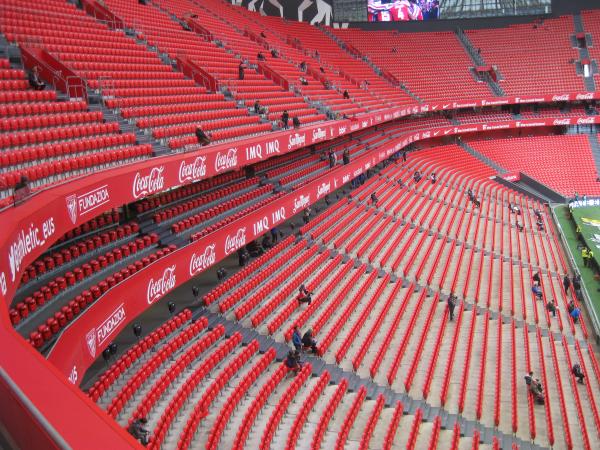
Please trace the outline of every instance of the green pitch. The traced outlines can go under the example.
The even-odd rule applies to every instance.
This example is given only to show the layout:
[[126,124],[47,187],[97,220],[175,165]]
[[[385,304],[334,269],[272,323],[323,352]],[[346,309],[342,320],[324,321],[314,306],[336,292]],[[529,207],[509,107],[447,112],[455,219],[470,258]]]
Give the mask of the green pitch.
[[570,219],[569,214],[568,206],[559,206],[554,208],[556,216],[562,229],[563,234],[573,255],[584,284],[595,308],[597,314],[600,318],[600,282],[594,276],[592,269],[584,267],[580,248],[582,244],[578,239],[576,233],[576,223],[580,224],[582,236],[589,248],[593,251],[595,260],[600,262],[600,207],[596,206],[577,208],[573,208],[573,216],[576,222]]

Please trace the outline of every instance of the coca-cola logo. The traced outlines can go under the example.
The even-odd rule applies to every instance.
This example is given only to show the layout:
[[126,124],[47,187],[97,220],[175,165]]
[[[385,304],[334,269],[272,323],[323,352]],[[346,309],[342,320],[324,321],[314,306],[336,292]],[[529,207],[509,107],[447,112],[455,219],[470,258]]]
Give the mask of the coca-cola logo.
[[134,198],[139,198],[161,191],[164,187],[164,179],[163,174],[164,170],[164,166],[152,168],[149,174],[143,175],[138,172],[136,173],[133,184],[133,194]]
[[570,119],[557,119],[553,121],[553,125],[570,125],[571,122]]
[[563,94],[565,95],[555,95],[552,97],[552,101],[554,102],[563,101],[569,101],[570,97],[568,94]]
[[231,148],[224,154],[218,152],[215,161],[215,171],[218,172],[225,170],[230,169],[237,167],[237,148]]
[[214,243],[205,248],[204,252],[199,254],[194,253],[190,259],[189,270],[190,276],[193,276],[203,271],[214,264],[216,261],[216,254],[215,250],[216,246]]
[[206,156],[198,156],[191,164],[187,164],[185,160],[181,162],[179,170],[179,182],[182,183],[188,181],[195,181],[201,178],[206,176]]
[[576,100],[591,100],[594,98],[594,94],[592,93],[587,93],[583,94],[577,94],[576,96]]
[[300,195],[300,196],[294,199],[294,207],[291,214],[295,214],[302,209],[306,208],[310,203],[310,195]]
[[577,124],[593,124],[595,123],[595,119],[594,117],[591,117],[587,118],[580,118],[577,120]]
[[238,229],[237,233],[233,235],[227,235],[225,242],[225,252],[227,256],[242,247],[246,244],[246,227]]
[[147,303],[151,304],[161,298],[172,289],[175,287],[176,281],[176,273],[175,275],[176,264],[166,268],[165,269],[161,277],[157,279],[151,278],[149,281],[147,289]]

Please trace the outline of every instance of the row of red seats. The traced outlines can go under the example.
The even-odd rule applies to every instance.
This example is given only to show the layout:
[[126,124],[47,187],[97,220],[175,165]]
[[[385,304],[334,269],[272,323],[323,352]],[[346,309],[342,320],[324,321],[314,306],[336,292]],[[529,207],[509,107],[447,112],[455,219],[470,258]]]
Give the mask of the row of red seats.
[[[239,116],[229,116],[222,119],[208,120],[201,123],[192,123],[153,129],[152,132],[153,137],[157,139],[161,139],[193,133],[194,133],[199,125],[201,125],[203,131],[209,132],[223,128],[236,127],[260,122],[260,116],[241,115]],[[183,122],[180,117],[179,123]]]
[[41,114],[23,117],[18,117],[0,118],[0,132],[13,132],[28,129],[34,129],[69,125],[74,124],[81,124],[99,122],[103,121],[103,113],[100,111],[92,112],[74,112],[51,114]]
[[174,336],[162,346],[135,372],[112,398],[107,409],[108,414],[115,418],[119,415],[125,405],[149,377],[177,351],[189,342],[193,340],[199,333],[207,327],[208,321],[205,316],[190,324],[178,334]]
[[59,251],[55,251],[50,255],[42,257],[35,261],[26,268],[21,279],[21,286],[34,279],[67,263],[91,251],[115,241],[139,232],[139,226],[135,221],[131,223],[94,236],[81,241]]
[[30,342],[35,348],[39,348],[55,334],[63,328],[86,307],[97,300],[110,288],[119,283],[147,265],[164,256],[170,253],[174,249],[166,247],[148,256],[148,257],[129,265],[118,272],[86,290],[72,300],[52,316],[48,318],[44,324],[38,326],[38,330],[30,333]]
[[45,91],[21,90],[0,91],[0,105],[8,107],[13,103],[32,102],[39,102],[53,101],[57,100],[56,91],[44,90]]
[[[171,231],[175,234],[179,233],[218,216],[226,213],[230,210],[234,208],[249,202],[252,200],[268,193],[274,189],[269,185],[265,185],[230,199],[204,210],[185,219],[180,220],[171,226]],[[192,200],[191,205],[187,204],[188,208],[191,210],[198,208],[200,206],[194,206]],[[180,214],[182,214],[186,212],[182,204],[182,210]]]
[[[313,275],[318,268],[329,258],[328,252],[323,252],[317,257],[313,259],[304,267],[300,271],[296,276],[285,283],[282,288],[278,289],[276,295],[271,299],[263,304],[259,310],[251,317],[251,322],[254,327],[258,327],[281,303],[285,299],[297,289],[309,276]],[[279,316],[282,324],[284,315],[287,317],[298,307],[298,303],[294,297],[283,310]],[[307,289],[311,290],[311,285]],[[269,325],[273,323],[272,321]]]
[[107,164],[120,164],[128,162],[132,159],[144,158],[152,156],[153,152],[151,144],[136,145],[138,146],[127,147],[123,149],[94,153],[90,155],[54,161],[41,164],[21,170],[17,170],[0,175],[0,189],[6,189],[14,187],[24,175],[31,181],[45,180],[50,177],[57,175],[68,174],[73,171],[87,169]]
[[[89,389],[88,392],[89,397],[95,402],[114,384],[115,380],[127,370],[136,361],[149,350],[172,333],[179,329],[191,318],[192,314],[189,309],[185,309],[137,342],[117,359],[107,370],[103,372]],[[202,323],[206,321],[203,326],[207,326],[207,322],[206,318],[201,318],[195,323]]]
[[235,108],[235,102],[229,101],[209,101],[205,102],[189,102],[177,104],[170,104],[151,106],[130,107],[121,109],[120,113],[123,117],[128,119],[133,118],[142,117],[163,115],[182,114],[200,110],[201,111],[231,109]]
[[[269,280],[254,292],[240,305],[235,309],[235,316],[237,320],[240,320],[260,304],[269,293],[274,291],[275,287],[280,287],[284,281],[288,279],[291,275],[312,257],[316,255],[318,248],[315,245],[305,252],[297,259],[287,266],[274,277]],[[221,310],[226,310],[226,305],[230,304],[232,300],[228,299],[222,302],[219,306]]]
[[136,138],[134,133],[105,135],[81,138],[74,140],[49,144],[44,144],[40,146],[27,147],[3,151],[0,155],[0,167],[4,168],[36,162],[41,162],[42,160],[59,158],[85,152],[99,150],[104,150],[110,147],[115,147],[135,144]]
[[205,305],[210,305],[233,287],[236,286],[242,286],[242,281],[252,275],[254,276],[257,269],[269,261],[272,260],[295,240],[293,236],[288,236],[288,237],[252,261],[242,269],[231,276],[211,290],[211,291],[203,296],[202,300]]
[[284,192],[280,192],[270,197],[264,199],[242,210],[227,216],[217,222],[190,236],[190,241],[195,241],[219,229],[225,225],[234,221],[270,203],[285,194]]
[[[218,109],[214,110],[204,111],[182,114],[163,115],[137,119],[136,123],[138,127],[143,128],[155,127],[179,124],[183,122],[193,122],[197,123],[219,119],[229,118],[242,116],[246,116],[247,112],[242,109]],[[159,138],[164,136],[155,136]]]
[[327,430],[329,423],[337,408],[346,393],[348,386],[347,380],[344,377],[339,383],[334,394],[330,399],[321,416],[311,442],[311,450],[319,450],[325,433]]
[[307,419],[308,415],[315,405],[318,399],[322,394],[325,388],[329,383],[331,377],[328,371],[326,369],[321,375],[317,383],[310,392],[301,407],[288,434],[288,438],[286,444],[286,450],[292,450],[297,448],[297,442],[301,431]]
[[[168,220],[204,205],[233,194],[241,190],[249,187],[258,183],[258,178],[254,176],[254,178],[242,181],[220,189],[192,199],[168,208],[166,208],[153,216],[154,223],[159,223]],[[198,192],[202,192],[202,190],[194,189]]]
[[[238,188],[235,186],[222,186],[225,184],[244,177],[244,173],[240,170],[235,172],[227,172],[214,177],[196,182],[173,189],[142,200],[134,204],[136,210],[138,214],[161,207],[162,206],[201,193],[205,193],[208,197],[210,202],[223,196],[218,191],[206,192],[216,187],[223,189],[227,192],[232,192]],[[240,183],[245,186],[245,180]]]
[[[50,301],[61,292],[100,271],[128,256],[151,245],[159,239],[155,234],[155,237],[146,236],[135,240],[123,245],[108,252],[103,256],[102,255],[67,272],[62,276],[57,277],[26,298],[21,302],[17,303],[14,308],[9,311],[10,318],[14,325],[25,319],[40,306]],[[116,284],[114,278],[107,284],[111,287]]]
[[[282,364],[274,371],[266,382],[262,386],[260,390],[253,400],[250,406],[246,411],[241,425],[236,434],[233,448],[244,448],[247,438],[260,411],[273,391],[277,388],[289,370],[285,364]],[[310,373],[311,368],[308,362],[308,373]],[[301,369],[306,371],[307,369]]]
[[[177,379],[200,355],[206,351],[219,339],[225,335],[225,329],[222,324],[218,324],[217,326],[196,340],[182,353],[177,358],[162,374],[160,377],[156,378],[150,389],[136,408],[131,417],[131,420],[143,417],[147,417],[158,401]],[[194,377],[191,379],[198,382],[202,379],[195,375],[200,373],[203,378],[207,373],[207,362],[212,363],[216,360],[217,353],[212,353],[212,355],[203,355],[201,366],[194,371]],[[241,334],[235,333],[227,342],[236,346],[241,340]],[[185,384],[194,385],[189,382]],[[174,411],[178,410],[173,408]]]
[[292,382],[287,388],[279,400],[275,409],[271,415],[263,432],[260,444],[260,450],[269,450],[275,433],[290,403],[295,397],[302,386],[311,375],[312,369],[312,365],[308,363],[302,366],[302,368]]
[[45,143],[46,142],[79,138],[96,135],[103,134],[115,133],[119,131],[119,124],[115,122],[107,123],[94,123],[86,125],[77,125],[41,130],[16,132],[14,133],[0,135],[0,146],[5,148],[10,147]]
[[[234,138],[247,135],[251,135],[272,131],[272,125],[269,123],[262,123],[245,127],[233,127],[212,132],[211,134],[213,142]],[[197,143],[197,138],[194,136],[188,136],[169,140],[169,147],[172,149],[176,149],[188,145]]]
[[[305,286],[309,292],[314,292],[318,287],[320,288],[324,279],[340,264],[343,258],[341,254],[339,254],[329,261],[326,266],[320,269],[315,277]],[[289,302],[269,323],[267,326],[268,333],[272,335],[288,320],[291,315],[299,306],[298,302],[295,299]],[[283,298],[279,292],[277,295],[281,300],[274,299],[269,303],[274,302],[276,306]],[[302,270],[301,277],[303,275],[306,280],[310,274],[310,272]],[[300,282],[292,282],[292,286],[299,286],[301,279]],[[256,321],[258,324],[267,316],[265,316]],[[253,316],[252,321],[254,326],[256,326],[254,317]],[[316,301],[314,298],[312,302]]]
[[310,167],[306,168],[302,170],[289,175],[283,177],[279,179],[280,185],[284,186],[290,183],[306,176],[313,175],[312,179],[321,175],[320,171],[328,167],[329,163],[325,161],[322,161]]
[[149,105],[166,105],[182,103],[193,103],[212,102],[222,100],[224,100],[224,95],[220,93],[208,94],[180,95],[169,95],[157,96],[155,92],[152,92],[153,97],[143,96],[129,97],[114,99],[107,99],[106,102],[107,106],[114,109],[135,107]]
[[[76,112],[84,112],[89,107],[85,101],[66,101],[64,102],[50,102],[5,104],[0,104],[0,116],[3,117],[46,114]],[[48,92],[46,91],[32,91],[35,92]],[[30,91],[22,91],[25,93],[32,92]],[[23,102],[28,100],[22,99]]]
[[261,358],[245,375],[228,398],[223,407],[218,413],[217,418],[208,434],[208,440],[206,446],[206,450],[216,450],[219,446],[219,442],[231,415],[239,403],[246,394],[248,390],[256,380],[267,368],[275,358],[276,352],[274,348],[270,348]]
[[[333,289],[339,286],[353,266],[351,263],[346,263],[342,265],[342,267],[337,269],[333,278],[324,287],[319,289],[319,293],[314,296],[310,305],[308,305],[296,319],[288,327],[284,333],[284,338],[288,343],[291,339],[295,325],[302,328],[308,320],[319,309],[322,304],[326,302]],[[355,272],[349,281],[345,282],[341,292],[342,294],[346,289],[346,287],[353,283],[356,283],[363,271],[359,268],[359,270]],[[274,326],[277,325],[278,320],[277,316],[271,323],[275,322]],[[317,328],[313,325],[313,332],[318,332]]]
[[[191,444],[200,422],[206,417],[209,407],[223,389],[236,374],[245,366],[252,356],[256,354],[260,348],[257,340],[253,340],[248,345],[237,357],[230,361],[225,369],[217,377],[206,390],[202,397],[196,404],[194,409],[182,431],[178,444],[178,448],[182,450],[187,450]],[[192,389],[188,389],[187,384],[185,386],[187,396],[188,398]]]

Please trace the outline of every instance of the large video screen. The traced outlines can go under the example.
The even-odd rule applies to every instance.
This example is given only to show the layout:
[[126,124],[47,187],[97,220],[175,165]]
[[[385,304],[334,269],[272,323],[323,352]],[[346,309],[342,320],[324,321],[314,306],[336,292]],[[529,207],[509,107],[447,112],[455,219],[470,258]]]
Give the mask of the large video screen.
[[371,22],[390,22],[413,21],[434,20],[439,19],[440,0],[368,0],[368,20]]

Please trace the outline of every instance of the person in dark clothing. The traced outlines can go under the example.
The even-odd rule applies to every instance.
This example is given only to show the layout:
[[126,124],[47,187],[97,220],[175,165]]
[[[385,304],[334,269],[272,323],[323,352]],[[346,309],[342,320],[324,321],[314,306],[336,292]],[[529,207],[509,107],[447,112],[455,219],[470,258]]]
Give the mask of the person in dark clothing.
[[416,184],[417,183],[421,180],[421,175],[419,171],[415,171],[414,176],[413,174],[413,178]]
[[268,233],[264,235],[261,245],[263,248],[263,249],[267,250],[273,247],[272,239],[270,233]]
[[244,267],[247,262],[249,258],[249,256],[245,250],[246,249],[241,248],[237,250],[238,259],[238,263],[240,267]]
[[480,208],[481,204],[480,206],[480,202],[476,197],[473,201],[473,204],[474,208]]
[[573,300],[571,300],[568,305],[567,307],[569,315],[570,315],[575,308],[575,304]]
[[585,375],[584,375],[579,363],[576,362],[573,366],[572,369],[572,374],[577,378],[579,383],[583,384],[584,382]]
[[540,283],[540,277],[539,272],[535,272],[532,277],[533,282],[538,283]]
[[261,256],[264,252],[262,248],[258,245],[258,243],[254,240],[247,244],[246,249],[250,256],[255,257]]
[[257,60],[260,61],[265,61],[266,59],[263,53],[262,52],[258,52],[257,56]]
[[45,84],[41,79],[39,73],[39,68],[38,66],[34,66],[29,74],[28,79],[30,85],[33,89],[38,90],[44,90],[45,88]]
[[565,275],[563,279],[563,285],[565,293],[567,293],[571,285],[571,281],[567,274]]
[[199,299],[198,298],[199,294],[200,291],[198,286],[194,285],[193,287],[192,285],[192,293],[195,300]]
[[370,196],[373,206],[377,206],[378,200],[378,199],[375,192],[372,192]]
[[343,164],[346,165],[350,163],[350,155],[349,150],[347,147],[343,152],[343,156],[342,154],[343,160]]
[[539,299],[541,299],[543,295],[543,293],[541,287],[536,283],[534,283],[532,287],[532,291],[535,296]]
[[572,279],[572,284],[575,291],[575,292],[579,294],[581,290],[581,280],[579,275],[577,273]]
[[300,303],[307,303],[310,305],[312,301],[312,292],[308,291],[304,284],[302,284],[299,288],[299,293],[297,297],[297,301]]
[[536,380],[533,380],[530,386],[530,392],[534,395],[535,399],[538,404],[544,404],[545,400],[545,398],[542,385],[539,379],[534,379]]
[[347,90],[344,90],[343,94],[343,98],[345,99],[349,99],[350,98],[349,94]]
[[266,35],[264,31],[261,31],[260,35],[262,38],[266,38]]
[[302,343],[304,347],[310,348],[313,353],[317,355],[318,351],[316,340],[313,338],[312,329],[309,329],[304,335],[302,338]]
[[531,370],[529,373],[524,376],[525,381],[528,388],[531,386],[534,380],[533,377],[533,373]]
[[454,319],[454,310],[456,306],[457,300],[457,298],[453,292],[451,292],[447,300],[448,310],[449,310],[450,320],[453,321]]
[[325,70],[321,65],[319,69],[321,73],[325,73]]
[[310,217],[311,209],[312,208],[308,207],[304,209],[303,214],[303,220],[304,224],[308,224],[309,220],[310,222]]
[[255,113],[260,114],[261,112],[261,108],[260,101],[258,100],[256,100],[254,104],[254,111]]
[[129,433],[144,446],[148,445],[148,437],[149,431],[144,427],[147,422],[147,418],[142,417],[141,418],[134,420],[129,427],[128,430]]
[[281,119],[283,126],[284,129],[288,129],[289,127],[288,123],[289,119],[289,112],[288,114],[287,110],[284,110],[281,116]]
[[308,85],[309,84],[307,79],[304,77],[300,77],[299,79],[301,84],[304,86]]
[[199,125],[196,129],[195,134],[197,138],[199,144],[203,146],[209,145],[211,141],[209,135],[202,130],[200,126]]
[[331,149],[328,154],[330,168],[334,168],[336,164],[336,154]]
[[547,304],[547,309],[551,314],[552,312],[553,317],[556,317],[556,306],[553,299],[550,299]]
[[299,351],[295,350],[297,351],[290,350],[287,355],[285,362],[286,367],[291,371],[298,372],[301,370],[301,364],[299,356]]
[[296,350],[302,350],[303,340],[298,327],[294,326],[292,337],[292,342]]
[[243,62],[241,62],[238,67],[238,74],[239,80],[244,80],[245,74],[245,66]]
[[403,162],[406,162],[407,160],[407,153],[408,152],[404,151],[403,150],[402,157]]
[[292,123],[294,128],[299,128],[301,124],[299,118],[296,116],[292,118]]
[[299,67],[302,72],[306,72],[307,68],[307,65],[305,61],[302,61],[299,66]]
[[276,51],[278,50],[272,49],[271,52],[272,57],[274,58],[278,58],[279,56],[278,52]]
[[273,242],[273,244],[277,244],[278,240],[278,229],[275,227],[270,230],[271,237]]
[[435,184],[437,180],[437,177],[434,171],[431,176],[431,183],[434,184]]
[[522,232],[524,229],[523,225],[519,224],[521,223],[517,221],[516,223],[516,227],[518,230],[518,231]]

